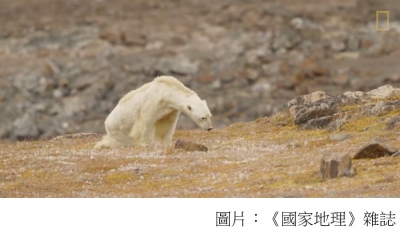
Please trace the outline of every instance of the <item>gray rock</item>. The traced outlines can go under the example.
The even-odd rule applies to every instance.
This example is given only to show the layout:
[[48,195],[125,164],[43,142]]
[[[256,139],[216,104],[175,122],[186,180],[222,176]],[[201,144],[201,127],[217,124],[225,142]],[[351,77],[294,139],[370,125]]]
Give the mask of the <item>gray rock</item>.
[[14,139],[38,138],[39,134],[39,130],[33,115],[34,114],[30,114],[26,113],[21,117],[15,120],[12,125],[13,126],[13,130],[11,135],[13,140]]
[[357,36],[353,35],[350,35],[347,43],[347,49],[350,51],[355,51],[359,50],[360,46],[360,40]]
[[155,71],[156,71],[162,74],[170,74],[172,73],[186,75],[191,75],[197,73],[199,68],[199,63],[197,62],[192,62],[188,59],[183,57],[178,57],[180,58],[165,58],[160,60],[154,67]]
[[298,97],[295,99],[293,99],[287,103],[287,106],[290,107],[294,105],[305,105],[309,104],[325,99],[332,98],[332,97],[328,95],[323,91],[316,91],[316,92]]
[[394,157],[400,157],[400,151],[398,151],[396,152],[391,156]]
[[334,41],[333,39],[330,45],[330,48],[334,51],[339,52],[344,51],[346,49],[346,45],[344,41],[339,39],[335,39]]
[[291,28],[286,28],[282,33],[278,35],[273,39],[272,46],[271,46],[273,50],[292,49],[302,41],[302,38],[299,32]]
[[197,62],[190,62],[188,59],[184,58],[180,58],[180,59],[173,62],[171,66],[171,71],[174,73],[182,74],[187,75],[191,75],[197,73],[199,68],[199,63]]
[[12,129],[12,124],[10,120],[3,118],[0,121],[0,138],[4,138],[8,137]]
[[323,179],[327,179],[340,177],[344,176],[349,177],[355,176],[357,174],[356,169],[352,162],[352,160],[349,153],[335,153],[327,152],[329,153],[324,153],[321,159],[320,160],[320,173]]
[[375,142],[377,141],[370,143],[365,145],[358,150],[355,154],[353,158],[355,159],[376,158],[387,156],[389,156],[393,154],[398,151],[396,148],[384,142]]
[[395,88],[390,85],[385,85],[370,91],[365,94],[367,94],[373,98],[389,98],[393,97],[398,96],[400,95],[400,88]]
[[301,127],[302,130],[322,129],[328,126],[328,124],[332,122],[332,116],[323,116],[325,117],[314,118],[308,121],[303,125]]
[[56,60],[51,59],[47,59],[44,64],[43,68],[46,75],[51,76],[56,76],[60,74],[61,70],[60,64],[55,61]]
[[339,105],[337,105],[333,102],[318,102],[308,106],[298,111],[295,116],[295,123],[296,125],[300,125],[305,123],[313,119],[314,119],[322,117],[331,116],[339,110],[339,108],[338,110]]
[[379,101],[370,111],[371,115],[375,115],[375,116],[384,114],[385,113],[395,110],[400,109],[400,101],[395,101],[389,102]]
[[347,133],[339,133],[337,134],[332,135],[328,138],[331,140],[336,141],[342,141],[348,139],[350,136],[351,138],[351,135]]
[[334,55],[333,58],[336,59],[340,60],[341,59],[350,59],[355,60],[360,58],[360,53],[358,52],[353,52],[347,51],[345,52],[341,52]]
[[397,117],[393,117],[388,123],[386,127],[386,130],[392,130],[396,129],[400,127],[400,116],[395,116]]
[[43,84],[41,80],[41,76],[39,73],[35,72],[27,72],[25,73],[20,73],[15,76],[13,81],[12,83],[15,88],[16,88],[27,97],[32,95],[33,94],[38,94],[43,93],[44,87],[43,89]]
[[301,105],[293,105],[295,106],[291,106],[289,109],[289,113],[291,116],[295,116],[298,112],[299,111],[305,107]]
[[360,99],[364,97],[365,96],[365,92],[359,91],[346,91],[343,95],[349,98],[358,99]]
[[[342,117],[337,118],[336,116],[337,114],[334,114],[333,117],[333,121],[329,123],[326,127],[326,129],[331,130],[333,131],[338,130],[343,126],[350,117],[347,115],[346,115]],[[341,113],[337,113],[339,114]]]
[[257,70],[248,68],[247,70],[246,68],[246,78],[251,81],[256,81],[259,76],[259,74]]

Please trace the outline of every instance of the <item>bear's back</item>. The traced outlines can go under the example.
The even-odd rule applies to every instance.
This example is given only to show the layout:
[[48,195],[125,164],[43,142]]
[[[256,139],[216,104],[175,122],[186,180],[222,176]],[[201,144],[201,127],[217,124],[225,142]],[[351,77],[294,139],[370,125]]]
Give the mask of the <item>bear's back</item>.
[[175,78],[171,76],[160,76],[156,78],[155,78],[153,82],[156,84],[163,84],[167,86],[168,87],[173,88],[181,92],[185,95],[188,96],[193,95],[197,95],[195,92],[185,86],[185,85]]
[[148,83],[147,83],[139,88],[131,91],[121,98],[118,104],[123,104],[129,101],[130,100],[138,93],[146,91],[150,86],[151,82],[150,82]]

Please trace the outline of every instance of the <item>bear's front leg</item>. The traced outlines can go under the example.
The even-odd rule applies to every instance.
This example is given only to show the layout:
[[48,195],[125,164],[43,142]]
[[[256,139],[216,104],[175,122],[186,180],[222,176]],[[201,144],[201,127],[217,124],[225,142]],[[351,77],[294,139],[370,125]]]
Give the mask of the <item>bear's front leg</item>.
[[140,133],[140,141],[139,145],[144,146],[146,146],[152,144],[154,140],[154,126],[152,125],[142,125],[142,127]]
[[170,145],[172,142],[172,137],[175,131],[176,125],[180,112],[175,110],[163,118],[159,120],[155,123],[155,141],[162,145]]

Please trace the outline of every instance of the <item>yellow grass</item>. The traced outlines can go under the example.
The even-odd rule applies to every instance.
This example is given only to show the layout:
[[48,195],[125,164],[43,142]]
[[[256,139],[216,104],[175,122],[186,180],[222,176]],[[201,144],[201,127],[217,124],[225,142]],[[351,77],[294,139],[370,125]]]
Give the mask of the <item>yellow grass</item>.
[[99,139],[95,137],[86,137],[79,139],[42,140],[0,144],[0,197],[7,197],[400,197],[400,158],[388,157],[353,160],[359,174],[354,177],[322,180],[319,175],[319,159],[324,151],[349,151],[352,155],[363,145],[376,137],[384,138],[393,145],[400,149],[399,131],[384,131],[388,118],[398,113],[394,112],[378,117],[366,117],[350,121],[341,128],[352,136],[341,142],[329,140],[329,136],[341,131],[331,132],[324,130],[301,131],[293,123],[293,119],[282,114],[269,118],[259,119],[249,123],[238,123],[229,127],[208,132],[197,130],[177,130],[173,140],[184,139],[205,145],[209,148],[208,152],[186,152],[182,150],[176,150],[171,146],[130,147],[113,149],[93,150],[92,148]]

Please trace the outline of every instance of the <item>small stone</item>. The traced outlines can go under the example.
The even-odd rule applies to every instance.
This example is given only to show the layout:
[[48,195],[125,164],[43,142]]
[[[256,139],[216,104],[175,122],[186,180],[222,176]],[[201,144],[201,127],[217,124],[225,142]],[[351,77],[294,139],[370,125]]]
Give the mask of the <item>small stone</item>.
[[59,86],[64,87],[68,87],[70,83],[70,81],[65,77],[61,77],[63,78],[60,78],[58,82]]
[[56,140],[69,139],[73,139],[90,138],[99,138],[103,137],[99,134],[95,133],[78,133],[74,134],[70,134],[59,136],[56,137],[52,139],[52,141]]
[[180,58],[175,61],[171,63],[170,70],[173,72],[178,74],[189,75],[197,73],[199,68],[199,63],[197,62],[190,62],[188,59],[184,58]]
[[[204,84],[206,84],[213,83],[216,79],[217,78],[213,75],[207,74],[203,74],[201,75],[200,75],[194,78],[194,81]],[[220,80],[217,81],[221,82]]]
[[217,90],[221,89],[222,85],[220,80],[217,80],[211,83],[211,87],[212,89]]
[[344,41],[340,40],[334,40],[332,41],[330,46],[333,51],[340,52],[345,50],[346,49],[346,45]]
[[334,130],[339,130],[345,123],[350,117],[346,115],[344,117],[340,118],[335,118],[335,115],[339,114],[337,113],[332,117],[333,121],[329,123],[326,127],[329,130],[336,131]]
[[61,126],[62,126],[62,128],[66,129],[66,128],[70,127],[69,126],[68,122],[63,122]]
[[48,76],[54,76],[59,74],[61,70],[58,63],[55,60],[49,59],[47,60],[46,60],[44,65],[43,68],[43,73]]
[[340,177],[344,176],[351,177],[356,175],[356,169],[353,164],[349,153],[333,153],[327,152],[329,153],[324,153],[321,159],[320,160],[320,173],[323,179],[326,179]]
[[26,114],[19,118],[14,121],[12,125],[13,127],[13,131],[12,135],[13,139],[14,139],[37,138],[39,134],[39,129],[36,122],[35,123],[34,117],[33,115],[26,113]]
[[340,74],[338,75],[333,78],[333,82],[338,85],[347,85],[349,82],[349,78],[347,74]]
[[365,145],[358,150],[354,156],[354,159],[375,158],[377,158],[391,155],[398,151],[396,148],[388,144],[381,141],[377,142],[376,141]]
[[147,43],[146,36],[136,34],[130,31],[125,31],[121,33],[121,40],[123,45],[128,46],[139,46],[143,47],[146,46]]
[[53,97],[57,99],[61,98],[62,96],[63,98],[63,91],[60,89],[55,89],[53,92]]
[[393,117],[388,123],[386,127],[386,130],[392,130],[396,129],[400,127],[400,116],[395,116],[397,117]]
[[206,146],[199,144],[188,141],[181,140],[177,140],[175,144],[175,148],[178,149],[182,149],[189,152],[198,151],[207,152],[208,150],[208,148]]
[[145,47],[146,50],[159,50],[163,48],[164,47],[164,43],[161,41],[155,41],[153,42],[148,42]]
[[351,59],[356,60],[354,59],[359,59],[360,55],[360,53],[358,52],[340,52],[342,53],[338,53],[333,56],[333,58],[338,60],[343,59]]
[[349,138],[351,135],[347,133],[339,133],[337,134],[332,135],[328,138],[331,140],[336,141],[342,141]]
[[355,51],[359,50],[360,46],[360,39],[353,35],[350,35],[347,43],[347,49],[350,51]]
[[114,31],[106,30],[108,31],[104,31],[99,34],[99,38],[107,41],[114,45],[119,43],[120,41],[120,34],[119,34]]
[[300,34],[297,30],[290,28],[285,29],[281,32],[283,33],[277,34],[273,40],[271,48],[276,51],[279,50],[291,49],[298,45],[302,40],[302,38]]
[[246,68],[246,72],[245,74],[247,79],[251,81],[256,81],[259,76],[259,74],[257,70],[253,69],[249,69],[251,68],[247,69]]
[[399,83],[400,81],[400,74],[395,74],[391,75],[388,79],[390,80],[388,81]]

